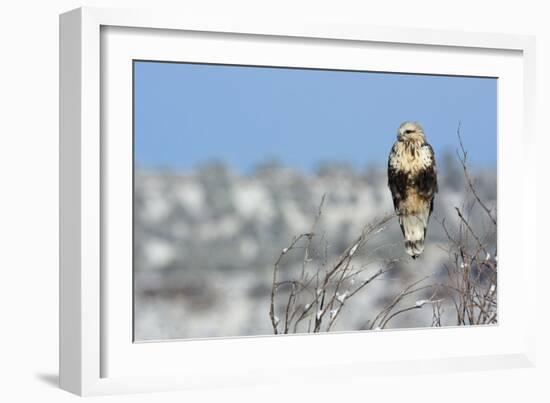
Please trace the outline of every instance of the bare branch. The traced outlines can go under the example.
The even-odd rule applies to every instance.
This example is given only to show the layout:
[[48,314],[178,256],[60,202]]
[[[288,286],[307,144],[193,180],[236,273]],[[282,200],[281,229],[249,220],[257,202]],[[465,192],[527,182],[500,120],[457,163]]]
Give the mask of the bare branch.
[[472,179],[469,173],[467,166],[467,153],[464,147],[460,131],[461,123],[459,122],[457,130],[457,134],[459,141],[461,153],[457,153],[458,157],[463,169],[465,178],[472,193],[479,204],[483,209],[496,227],[497,224],[496,220],[492,215],[491,211],[481,199],[478,194],[476,190]]

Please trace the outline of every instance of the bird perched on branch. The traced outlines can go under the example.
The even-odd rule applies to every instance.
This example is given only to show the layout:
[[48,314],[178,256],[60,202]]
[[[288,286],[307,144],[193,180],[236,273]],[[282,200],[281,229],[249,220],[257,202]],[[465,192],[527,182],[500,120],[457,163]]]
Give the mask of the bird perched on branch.
[[405,239],[405,250],[413,259],[419,256],[424,250],[424,244],[429,218],[433,208],[434,197],[438,190],[435,156],[432,147],[427,143],[423,129],[418,122],[405,122],[398,128],[397,139],[392,148],[388,160],[388,185],[391,191],[395,210]]

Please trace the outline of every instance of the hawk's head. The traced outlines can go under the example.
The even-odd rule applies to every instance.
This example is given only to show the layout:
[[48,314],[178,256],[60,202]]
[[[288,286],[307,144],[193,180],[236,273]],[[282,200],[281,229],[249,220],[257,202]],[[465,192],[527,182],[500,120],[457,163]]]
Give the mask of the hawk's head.
[[425,138],[422,126],[417,122],[405,122],[400,125],[398,130],[397,139],[403,141],[415,141],[424,142]]

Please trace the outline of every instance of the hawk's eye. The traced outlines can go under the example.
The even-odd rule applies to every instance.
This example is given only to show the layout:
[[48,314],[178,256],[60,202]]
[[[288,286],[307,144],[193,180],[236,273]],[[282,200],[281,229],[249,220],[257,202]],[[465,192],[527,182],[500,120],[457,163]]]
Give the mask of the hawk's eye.
[[414,132],[414,130],[407,129],[406,131],[405,129],[405,134],[409,134]]

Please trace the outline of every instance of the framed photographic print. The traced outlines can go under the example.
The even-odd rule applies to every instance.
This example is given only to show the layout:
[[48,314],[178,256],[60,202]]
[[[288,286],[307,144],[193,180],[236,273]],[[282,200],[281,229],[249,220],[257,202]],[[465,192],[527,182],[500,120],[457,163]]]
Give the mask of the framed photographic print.
[[534,346],[530,315],[534,315],[533,254],[528,252],[535,229],[533,178],[525,173],[534,149],[531,106],[534,86],[532,37],[350,26],[314,22],[216,21],[139,11],[86,8],[64,13],[60,19],[60,204],[60,383],[65,389],[82,395],[255,384],[329,378],[387,373],[532,366]]

